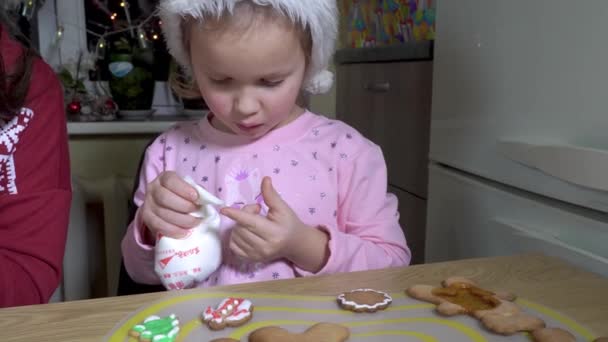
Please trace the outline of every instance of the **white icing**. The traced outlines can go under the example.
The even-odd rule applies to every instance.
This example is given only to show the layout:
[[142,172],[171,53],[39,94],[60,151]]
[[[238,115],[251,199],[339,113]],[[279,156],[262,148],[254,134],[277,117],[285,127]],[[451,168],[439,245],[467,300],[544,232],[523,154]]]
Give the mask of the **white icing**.
[[228,310],[232,310],[233,309],[233,305],[228,305],[227,308]]
[[251,314],[251,308],[252,304],[250,300],[245,300],[235,309],[239,311],[241,310],[245,310],[245,311],[238,314],[227,317],[226,316],[226,320],[231,322],[235,321],[239,321],[250,316]]
[[144,320],[144,324],[145,323],[155,320],[159,320],[160,318],[161,317],[154,315],[152,315],[148,317]]
[[247,312],[242,312],[236,315],[230,316],[226,318],[226,321],[230,322],[239,321],[248,317],[252,314],[251,313],[250,311],[245,311]]
[[384,300],[373,305],[364,304],[360,304],[353,301],[346,300],[345,297],[346,293],[341,294],[337,297],[341,304],[354,307],[356,309],[369,309],[373,310],[378,308],[389,304],[392,302],[392,298],[386,293],[371,289],[357,289],[348,293],[357,292],[372,292],[377,293],[383,295]]

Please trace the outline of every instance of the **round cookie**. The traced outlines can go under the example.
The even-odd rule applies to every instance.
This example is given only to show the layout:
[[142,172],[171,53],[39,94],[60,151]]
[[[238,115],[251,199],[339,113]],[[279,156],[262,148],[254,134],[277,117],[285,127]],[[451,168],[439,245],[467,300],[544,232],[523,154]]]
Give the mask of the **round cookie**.
[[226,298],[215,308],[209,307],[203,312],[202,317],[203,320],[211,330],[221,330],[228,326],[233,327],[239,326],[249,321],[252,317],[253,307],[251,301],[241,298]]
[[541,328],[531,332],[531,336],[533,337],[534,342],[576,342],[576,337],[570,333],[570,332],[560,328]]
[[328,342],[345,342],[350,336],[350,332],[348,328],[338,324],[328,323],[317,323],[310,327],[304,333],[292,333],[280,327],[274,326],[269,326],[258,329],[249,335],[249,342],[317,342],[321,341]]
[[358,289],[340,294],[337,298],[338,304],[344,309],[359,313],[362,312],[375,312],[387,308],[392,302],[391,296],[384,292],[371,289]]

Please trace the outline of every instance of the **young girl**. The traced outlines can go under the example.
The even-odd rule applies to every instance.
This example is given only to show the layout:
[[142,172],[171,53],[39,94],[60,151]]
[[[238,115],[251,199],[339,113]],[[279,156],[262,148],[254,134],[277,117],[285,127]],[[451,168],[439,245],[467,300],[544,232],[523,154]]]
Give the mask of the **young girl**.
[[198,122],[177,125],[163,134],[147,149],[134,201],[139,208],[122,242],[122,251],[127,272],[138,283],[161,284],[153,266],[155,237],[159,234],[177,238],[184,236],[199,220],[187,214],[195,210],[196,191],[182,179],[187,176],[224,201],[221,232],[223,261],[218,270],[198,286],[201,287],[409,265],[410,252],[398,220],[396,196],[387,193],[387,172],[381,149],[348,125],[312,113],[296,104],[301,93],[317,93],[329,90],[332,81],[331,74],[325,69],[333,51],[337,28],[336,0],[163,0],[160,5],[164,31],[171,53],[177,61],[191,71],[203,97],[210,109],[210,114]]

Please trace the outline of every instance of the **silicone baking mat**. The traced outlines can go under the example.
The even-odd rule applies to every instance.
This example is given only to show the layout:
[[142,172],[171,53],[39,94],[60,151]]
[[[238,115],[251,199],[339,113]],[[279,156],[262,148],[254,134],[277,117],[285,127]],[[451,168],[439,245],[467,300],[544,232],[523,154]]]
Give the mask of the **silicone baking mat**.
[[[274,325],[282,327],[292,332],[302,332],[312,325],[319,322],[338,323],[350,328],[351,336],[348,341],[422,341],[426,342],[443,341],[457,342],[508,341],[531,341],[526,332],[508,336],[497,335],[488,331],[474,318],[464,315],[445,317],[434,312],[434,305],[413,299],[402,293],[390,293],[394,302],[385,310],[372,313],[354,313],[339,308],[335,296],[300,296],[273,294],[233,293],[206,292],[181,294],[175,292],[166,298],[143,307],[132,313],[119,322],[105,339],[112,342],[135,342],[139,340],[128,336],[129,329],[135,325],[142,322],[150,315],[156,315],[162,317],[175,314],[179,320],[181,329],[175,341],[180,342],[209,341],[216,338],[229,337],[246,341],[250,332],[265,326]],[[212,331],[201,321],[201,314],[209,306],[215,307],[226,297],[246,298],[252,301],[254,307],[252,319],[244,325],[219,331]],[[551,309],[521,298],[516,301],[523,310],[544,320],[548,327],[558,327],[568,330],[576,336],[578,341],[591,341],[593,337],[589,330],[567,317]]]

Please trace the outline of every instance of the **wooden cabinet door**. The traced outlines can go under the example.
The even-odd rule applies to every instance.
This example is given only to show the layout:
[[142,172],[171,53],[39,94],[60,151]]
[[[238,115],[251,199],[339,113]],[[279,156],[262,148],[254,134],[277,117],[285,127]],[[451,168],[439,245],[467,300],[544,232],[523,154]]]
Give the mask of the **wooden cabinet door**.
[[364,85],[368,84],[375,79],[374,74],[375,70],[369,67],[369,64],[346,64],[337,66],[336,112],[337,119],[343,121],[356,129],[367,138],[373,141],[372,131],[375,131],[374,127],[376,119],[373,114],[373,100],[374,94],[364,90]]
[[377,121],[373,128],[372,135],[382,148],[387,162],[389,182],[423,198],[427,198],[428,168],[427,170],[429,145],[432,84],[432,62],[428,61],[414,62],[384,63],[374,65],[378,79],[375,84],[366,86],[375,94],[372,110]]
[[428,173],[427,168],[429,141],[432,71],[432,61],[347,64],[338,66],[337,87],[337,118],[351,125],[382,148],[388,168],[389,182],[418,196],[426,198]]
[[426,212],[426,201],[420,198],[414,196],[402,190],[389,185],[388,191],[396,195],[399,201],[398,206],[400,217],[400,224],[403,230],[409,247],[412,253],[412,264],[419,264],[424,263],[425,247],[425,234]]

